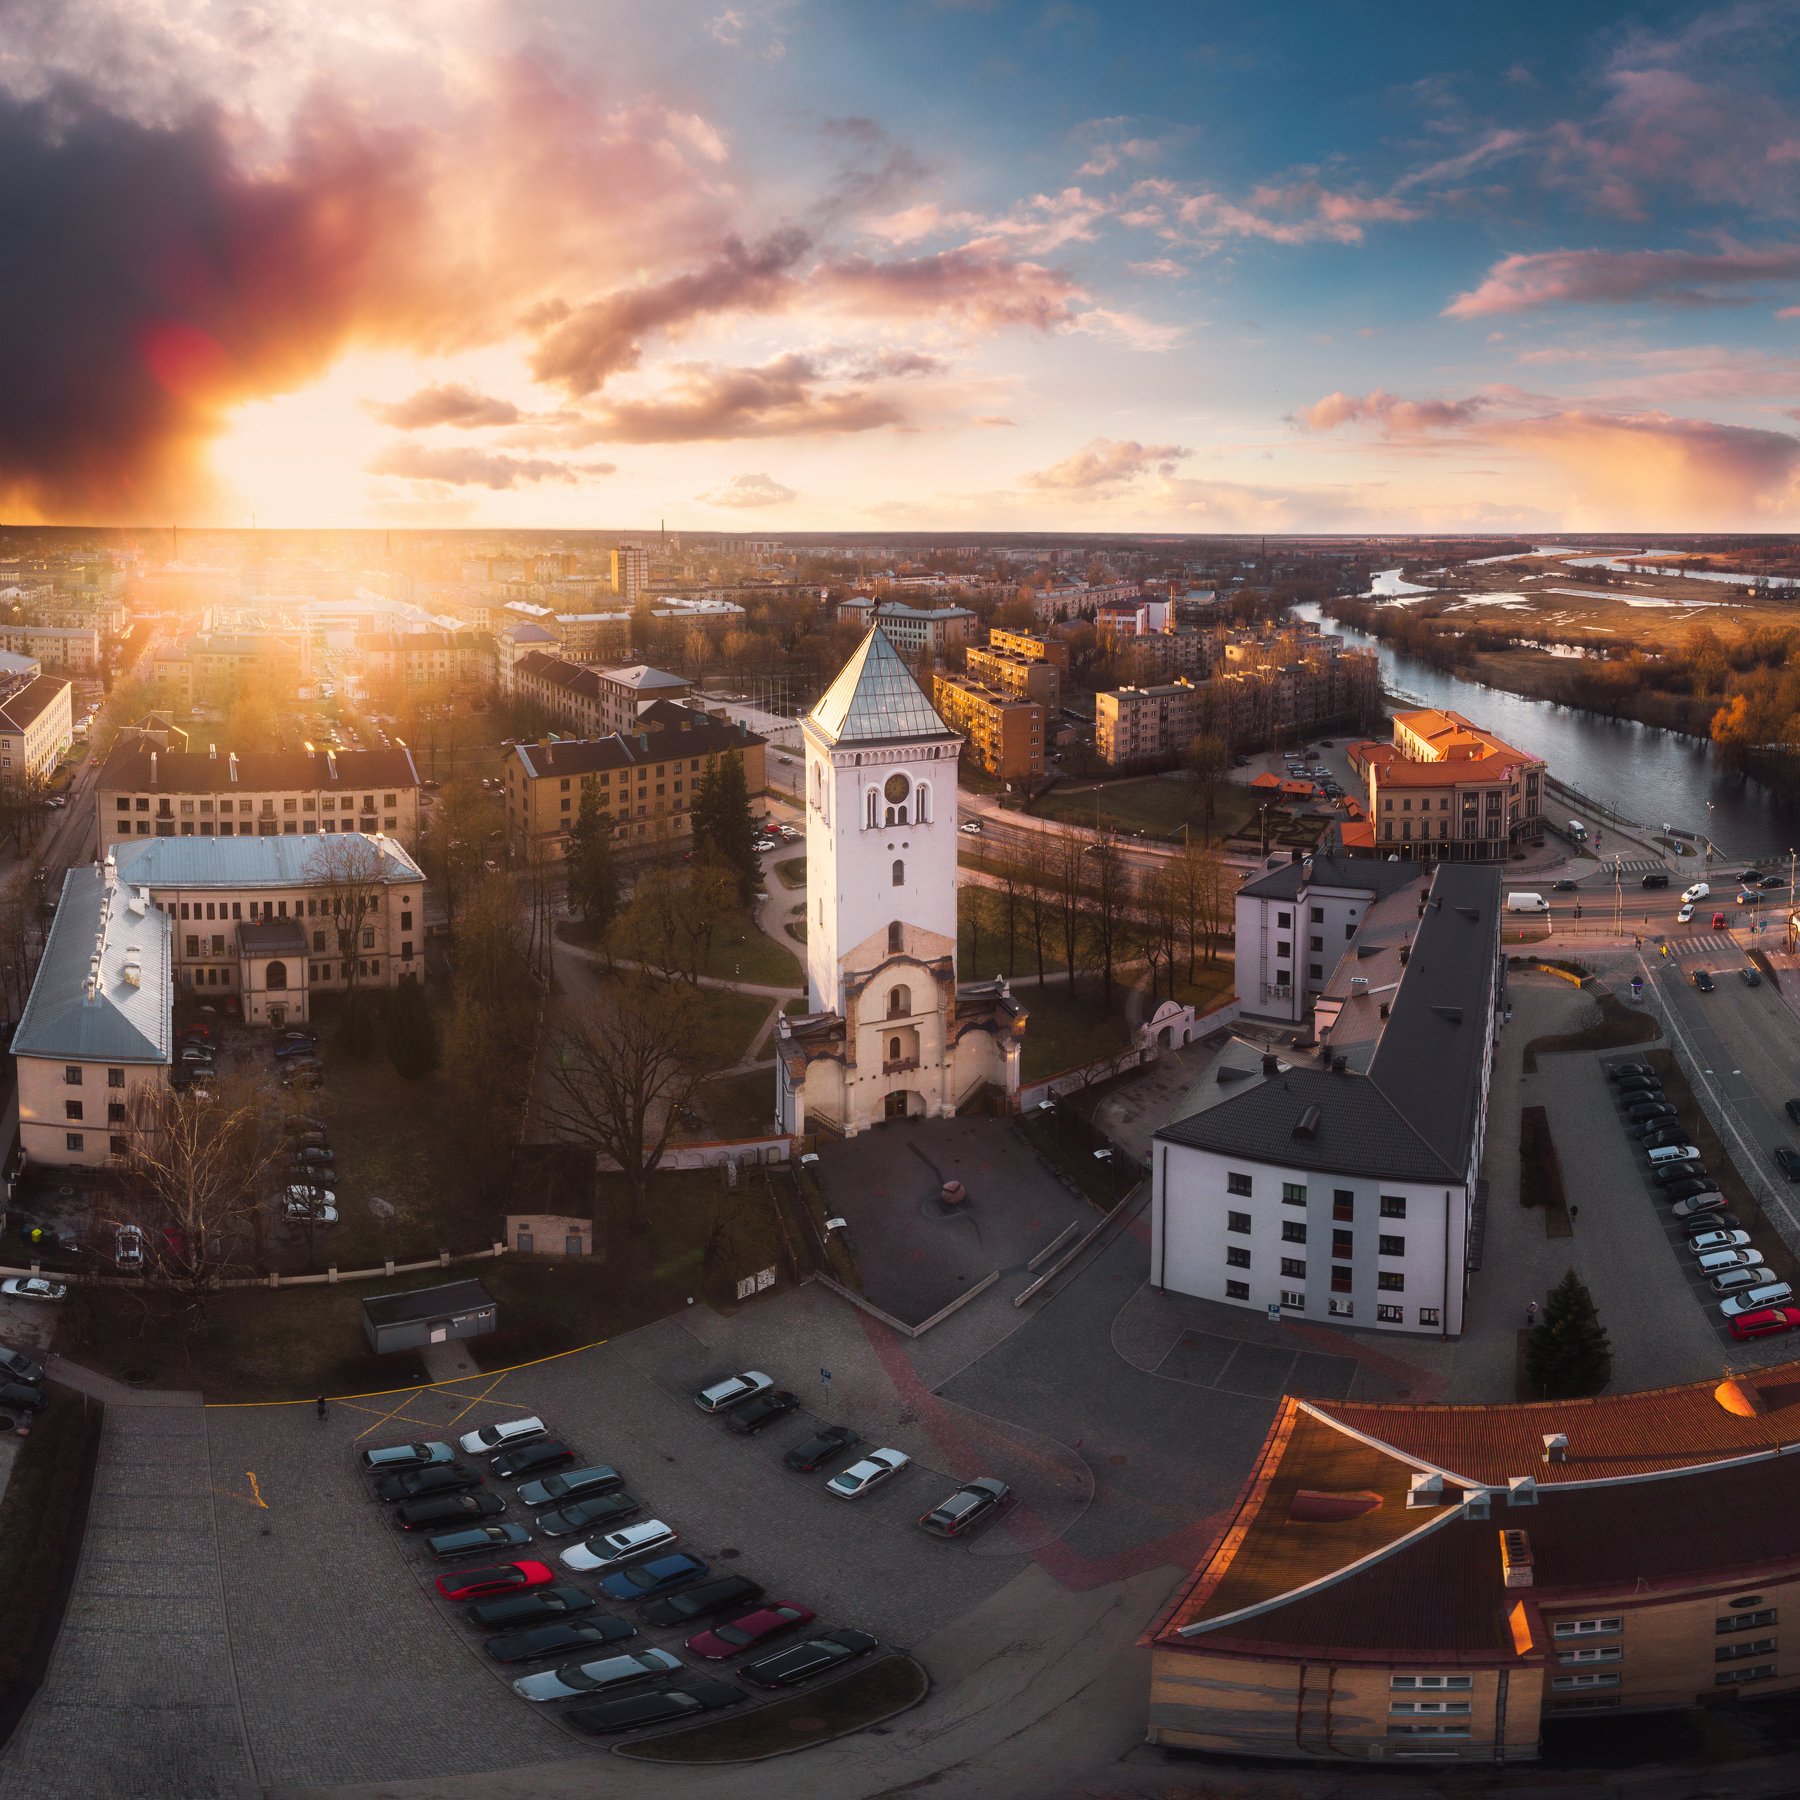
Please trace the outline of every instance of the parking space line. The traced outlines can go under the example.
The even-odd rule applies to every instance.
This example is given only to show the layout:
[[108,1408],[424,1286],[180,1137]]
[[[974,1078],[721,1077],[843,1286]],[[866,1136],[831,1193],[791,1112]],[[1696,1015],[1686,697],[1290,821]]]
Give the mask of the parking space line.
[[410,1402],[422,1390],[409,1390],[401,1401],[388,1412],[377,1417],[373,1423],[357,1434],[356,1443],[402,1412]]

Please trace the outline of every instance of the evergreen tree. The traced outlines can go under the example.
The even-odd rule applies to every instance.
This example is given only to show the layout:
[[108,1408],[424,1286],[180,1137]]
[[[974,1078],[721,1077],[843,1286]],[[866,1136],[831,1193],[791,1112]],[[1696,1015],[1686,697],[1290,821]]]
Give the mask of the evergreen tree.
[[335,1043],[350,1061],[364,1061],[373,1055],[377,1046],[378,1030],[374,1010],[365,995],[353,993],[347,995],[336,1027]]
[[593,786],[584,784],[578,816],[571,830],[566,865],[568,903],[589,926],[600,932],[608,929],[619,908],[619,883],[613,844],[614,818],[600,802]]
[[416,980],[407,977],[393,993],[387,1014],[387,1040],[390,1059],[397,1073],[407,1080],[419,1080],[439,1067],[440,1052],[437,1028],[421,987]]
[[1526,1369],[1535,1396],[1552,1399],[1585,1396],[1599,1392],[1609,1378],[1611,1361],[1609,1337],[1600,1323],[1590,1293],[1571,1268],[1550,1295],[1527,1344]]
[[695,853],[729,871],[740,903],[748,907],[762,880],[760,861],[753,845],[756,834],[741,755],[735,753],[710,760],[695,790],[693,813]]

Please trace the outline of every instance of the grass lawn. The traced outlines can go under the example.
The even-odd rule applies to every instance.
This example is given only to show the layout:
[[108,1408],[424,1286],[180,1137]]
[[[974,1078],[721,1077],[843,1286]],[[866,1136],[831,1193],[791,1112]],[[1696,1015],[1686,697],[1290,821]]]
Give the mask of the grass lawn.
[[747,912],[728,916],[714,933],[710,955],[699,972],[724,979],[738,979],[754,985],[796,987],[804,986],[804,974],[798,960],[766,934]]
[[805,888],[807,877],[807,857],[803,854],[780,861],[774,865],[774,872],[783,885],[791,889]]
[[1029,1083],[1081,1066],[1128,1047],[1131,1040],[1125,1012],[1127,982],[1116,980],[1111,1010],[1104,1008],[1100,980],[1095,976],[1079,976],[1072,999],[1064,981],[1022,991],[1019,996],[1029,1011],[1022,1056],[1022,1078]]
[[[1205,828],[1205,804],[1199,790],[1186,779],[1141,777],[1082,787],[1059,786],[1040,798],[1030,809],[1041,816],[1092,828],[1098,823],[1125,833],[1138,832],[1158,839],[1180,839],[1185,824],[1197,838]],[[1211,838],[1214,842],[1241,830],[1257,816],[1252,790],[1242,783],[1223,782],[1215,792]]]
[[1183,1004],[1191,1004],[1198,1014],[1230,997],[1234,986],[1235,970],[1233,961],[1222,957],[1211,965],[1197,961],[1192,979],[1186,975],[1186,964],[1178,958],[1174,997]]
[[754,1038],[774,1004],[768,998],[713,988],[701,988],[699,992],[702,1040],[709,1054],[719,1057],[727,1066],[746,1055]]
[[766,1135],[774,1129],[775,1072],[772,1067],[746,1071],[710,1081],[695,1098],[694,1109],[705,1122],[704,1129],[682,1135],[697,1141],[722,1141]]

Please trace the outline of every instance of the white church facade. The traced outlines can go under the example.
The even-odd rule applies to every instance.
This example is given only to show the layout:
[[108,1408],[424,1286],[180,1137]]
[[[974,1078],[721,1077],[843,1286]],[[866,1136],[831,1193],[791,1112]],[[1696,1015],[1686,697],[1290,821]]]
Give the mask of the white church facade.
[[805,745],[808,1014],[780,1020],[777,1050],[777,1112],[785,1131],[798,1135],[825,1129],[849,1136],[887,1119],[944,1117],[984,1104],[1016,1109],[1026,1014],[1002,979],[959,986],[957,978],[957,793],[961,737],[946,726],[880,627],[873,627],[800,727]]

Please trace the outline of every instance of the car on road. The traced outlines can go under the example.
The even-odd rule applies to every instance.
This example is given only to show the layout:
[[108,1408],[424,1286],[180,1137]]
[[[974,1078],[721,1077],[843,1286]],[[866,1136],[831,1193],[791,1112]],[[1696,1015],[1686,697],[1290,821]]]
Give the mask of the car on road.
[[1697,968],[1692,971],[1690,979],[1695,989],[1703,993],[1710,993],[1714,991],[1715,984],[1709,971],[1703,968]]
[[970,1480],[918,1520],[920,1528],[935,1535],[951,1538],[963,1535],[993,1515],[1010,1497],[1009,1485],[993,1477],[980,1476]]
[[1578,881],[1566,878],[1555,881],[1552,885],[1553,891],[1566,892],[1578,891]]
[[490,1658],[501,1663],[517,1663],[605,1648],[637,1635],[636,1628],[624,1620],[604,1615],[596,1619],[580,1623],[554,1622],[524,1630],[500,1633],[486,1640],[482,1648]]
[[613,1493],[622,1486],[623,1478],[616,1469],[606,1465],[595,1465],[553,1474],[525,1484],[519,1490],[519,1499],[525,1506],[536,1507]]
[[748,1436],[797,1410],[800,1403],[797,1395],[787,1390],[771,1389],[730,1410],[725,1417],[726,1430],[736,1434]]
[[1800,1181],[1800,1153],[1784,1145],[1774,1147],[1772,1154],[1776,1166],[1789,1182]]
[[717,1679],[696,1679],[680,1686],[569,1708],[563,1715],[564,1721],[586,1735],[604,1735],[700,1717],[706,1713],[743,1703],[748,1697],[741,1688]]
[[679,1534],[661,1519],[651,1519],[585,1540],[562,1552],[560,1559],[565,1567],[579,1571],[616,1568],[643,1555],[672,1547],[679,1539]]
[[1723,1210],[1725,1203],[1723,1195],[1714,1191],[1694,1196],[1675,1203],[1671,1209],[1672,1215],[1679,1220]]
[[528,1701],[543,1702],[611,1692],[683,1670],[681,1659],[664,1650],[651,1648],[612,1657],[563,1665],[555,1669],[513,1680],[513,1690]]
[[397,1507],[392,1515],[397,1529],[411,1531],[463,1524],[499,1515],[505,1508],[505,1501],[491,1493],[464,1493],[444,1495],[406,1503]]
[[499,1479],[512,1480],[565,1466],[575,1461],[575,1454],[567,1445],[558,1440],[544,1440],[501,1451],[491,1459],[490,1468]]
[[1694,883],[1684,890],[1681,897],[1684,905],[1691,905],[1710,896],[1710,887],[1705,881]]
[[1678,924],[1685,924],[1691,922],[1695,911],[1695,904],[1689,903],[1682,906],[1675,917]]
[[514,1445],[546,1437],[548,1431],[540,1417],[532,1416],[490,1423],[464,1435],[457,1442],[464,1453],[472,1455],[490,1454]]
[[695,1397],[695,1403],[703,1412],[720,1413],[755,1396],[772,1390],[775,1384],[772,1377],[760,1371],[750,1370],[725,1378],[702,1389]]
[[426,1551],[435,1560],[453,1560],[463,1556],[519,1548],[530,1541],[532,1533],[524,1526],[513,1521],[495,1524],[472,1526],[434,1534],[426,1539]]
[[1741,981],[1746,987],[1753,988],[1761,985],[1761,974],[1754,966],[1747,964],[1740,967],[1737,972]]
[[706,1577],[711,1567],[703,1560],[686,1553],[678,1553],[624,1569],[604,1577],[599,1586],[609,1598],[625,1601],[638,1601],[685,1587]]
[[373,1491],[378,1500],[389,1503],[420,1499],[473,1489],[483,1485],[483,1476],[456,1463],[383,1475],[374,1482]]
[[859,1444],[861,1440],[858,1433],[844,1426],[827,1426],[819,1433],[788,1450],[783,1457],[784,1465],[791,1470],[807,1473],[815,1472],[826,1462]]
[[746,1608],[763,1599],[764,1589],[748,1577],[732,1575],[715,1578],[670,1595],[645,1601],[641,1609],[645,1621],[652,1626],[672,1626],[688,1624],[711,1613]]
[[1736,1294],[1721,1304],[1720,1312],[1729,1321],[1769,1307],[1788,1304],[1794,1297],[1790,1284],[1782,1281],[1774,1281]]
[[484,1629],[523,1628],[584,1613],[596,1605],[593,1595],[571,1585],[559,1585],[480,1602],[469,1607],[467,1615],[472,1623]]
[[1744,885],[1753,885],[1759,883],[1762,879],[1762,872],[1754,867],[1741,872],[1738,878]]
[[960,833],[966,835],[980,835],[983,830],[982,822],[975,820],[970,820],[961,824],[958,828]]
[[1656,889],[1667,888],[1670,884],[1668,873],[1653,872],[1643,876],[1640,886],[1645,889]]
[[880,1447],[831,1478],[825,1486],[834,1497],[846,1500],[857,1500],[894,1477],[909,1465],[911,1457],[896,1449]]
[[1779,890],[1787,887],[1787,878],[1779,874],[1772,873],[1762,876],[1758,885],[1764,890]]
[[1733,1339],[1743,1341],[1778,1335],[1800,1327],[1800,1308],[1785,1306],[1775,1306],[1747,1312],[1729,1319],[1728,1328]]
[[141,1227],[129,1223],[118,1226],[115,1239],[115,1262],[119,1268],[138,1268],[143,1265],[145,1254],[145,1236]]
[[700,1632],[686,1640],[684,1647],[689,1653],[706,1660],[723,1661],[759,1647],[774,1637],[817,1622],[812,1609],[790,1602],[778,1602],[742,1615],[709,1630]]
[[454,1462],[454,1453],[448,1444],[435,1441],[425,1441],[371,1448],[360,1453],[359,1458],[363,1472],[370,1474],[384,1474],[415,1470]]
[[61,1301],[67,1297],[67,1286],[38,1276],[10,1277],[0,1282],[0,1294],[17,1298],[51,1301]]
[[1713,1228],[1689,1237],[1689,1249],[1698,1254],[1745,1246],[1750,1242],[1749,1233],[1742,1230]]
[[448,1600],[472,1600],[554,1584],[554,1570],[541,1562],[526,1560],[495,1566],[487,1566],[440,1575],[435,1584],[440,1594]]
[[537,1527],[544,1536],[553,1538],[581,1534],[592,1535],[597,1527],[613,1528],[623,1524],[642,1510],[642,1502],[621,1490],[545,1509],[536,1516]]
[[747,1664],[738,1671],[743,1680],[763,1688],[778,1688],[794,1686],[867,1653],[876,1647],[878,1640],[868,1633],[849,1628],[822,1634],[803,1643]]

